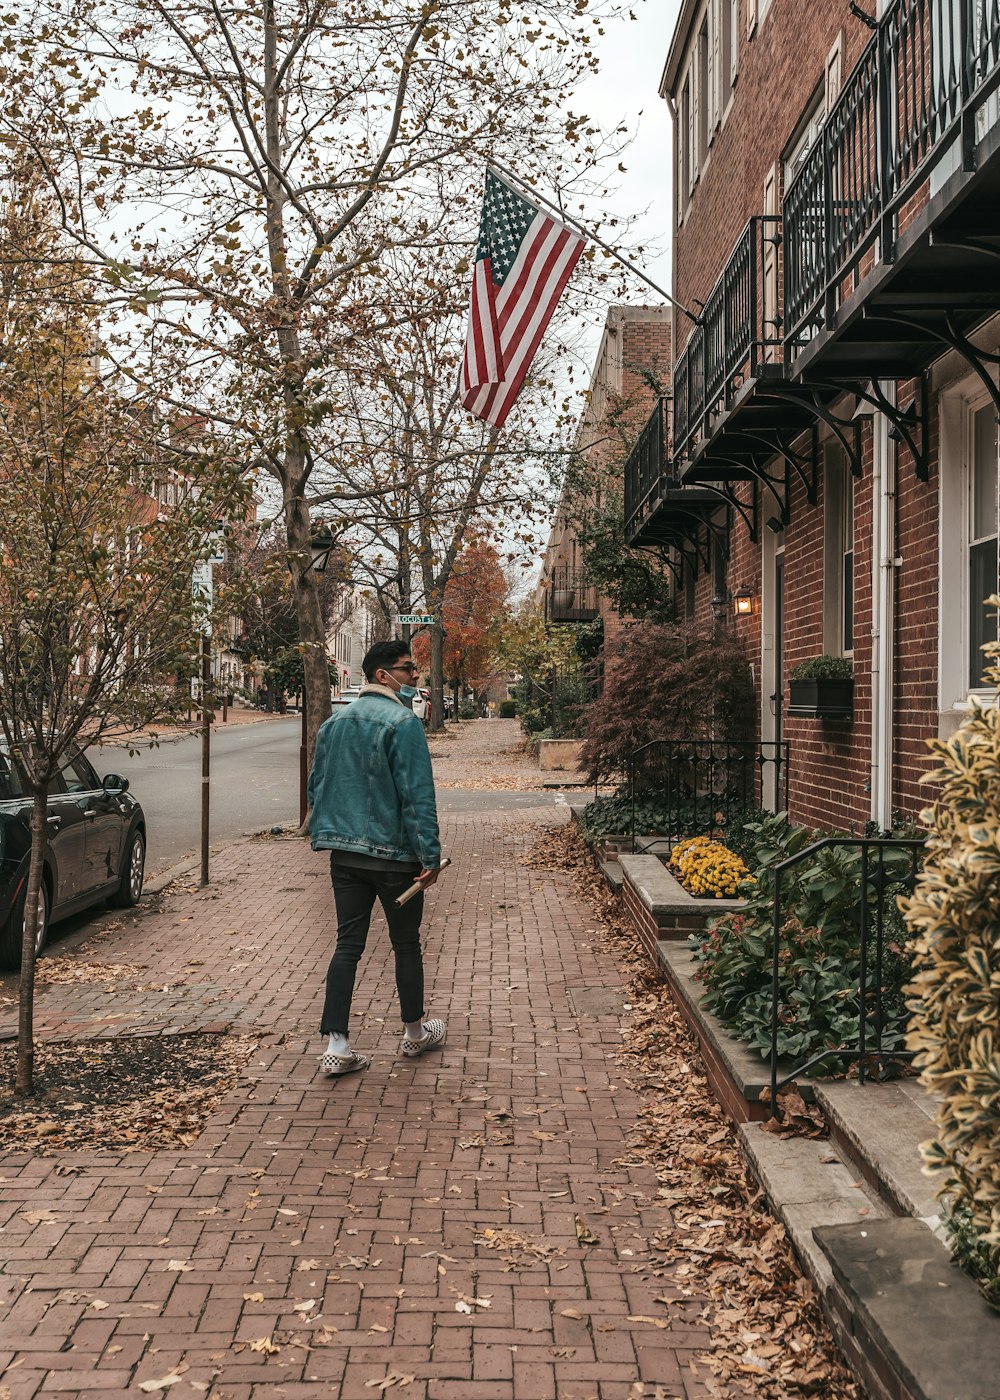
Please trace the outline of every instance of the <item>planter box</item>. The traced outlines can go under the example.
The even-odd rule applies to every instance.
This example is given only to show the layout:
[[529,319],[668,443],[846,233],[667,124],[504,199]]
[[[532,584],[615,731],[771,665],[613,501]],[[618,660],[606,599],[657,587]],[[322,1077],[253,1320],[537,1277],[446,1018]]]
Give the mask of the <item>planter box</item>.
[[789,716],[832,719],[851,719],[853,715],[853,679],[789,680],[789,704],[786,712]]
[[582,746],[581,741],[573,739],[542,739],[539,745],[539,765],[541,771],[569,771],[575,773],[579,770],[580,753]]

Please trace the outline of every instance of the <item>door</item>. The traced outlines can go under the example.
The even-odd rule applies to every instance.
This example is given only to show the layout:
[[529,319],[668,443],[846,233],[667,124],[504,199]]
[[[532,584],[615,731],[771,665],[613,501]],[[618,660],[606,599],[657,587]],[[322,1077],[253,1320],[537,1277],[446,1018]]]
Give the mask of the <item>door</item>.
[[105,792],[95,770],[83,754],[76,754],[63,765],[62,773],[67,793],[74,801],[82,816],[85,835],[80,894],[106,886],[119,878],[124,819],[120,800]]

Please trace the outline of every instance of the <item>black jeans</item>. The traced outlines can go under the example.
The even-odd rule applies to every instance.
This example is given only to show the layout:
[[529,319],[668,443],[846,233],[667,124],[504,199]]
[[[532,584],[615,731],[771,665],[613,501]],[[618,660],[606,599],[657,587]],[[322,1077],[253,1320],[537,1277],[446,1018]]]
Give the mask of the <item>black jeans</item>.
[[337,945],[327,972],[325,1001],[321,1025],[321,1034],[338,1033],[347,1036],[357,965],[365,947],[376,897],[380,901],[385,914],[395,958],[396,984],[403,1023],[419,1022],[424,1014],[424,978],[420,934],[424,897],[422,890],[401,908],[395,905],[396,898],[414,882],[415,874],[369,870],[331,862],[331,875],[338,922]]

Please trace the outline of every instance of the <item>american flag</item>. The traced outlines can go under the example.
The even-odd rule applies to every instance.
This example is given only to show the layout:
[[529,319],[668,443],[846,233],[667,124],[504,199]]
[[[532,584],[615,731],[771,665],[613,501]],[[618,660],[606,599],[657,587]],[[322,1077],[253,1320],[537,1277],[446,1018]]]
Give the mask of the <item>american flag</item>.
[[584,245],[583,237],[543,213],[490,169],[487,176],[472,289],[468,330],[460,383],[462,404],[475,416],[499,428],[503,424],[521,388],[537,347]]

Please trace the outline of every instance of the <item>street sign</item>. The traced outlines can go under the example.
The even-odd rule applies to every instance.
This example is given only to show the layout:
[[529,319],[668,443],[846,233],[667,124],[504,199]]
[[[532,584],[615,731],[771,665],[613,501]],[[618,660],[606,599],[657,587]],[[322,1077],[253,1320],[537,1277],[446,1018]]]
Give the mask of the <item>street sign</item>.
[[436,620],[434,615],[430,614],[403,614],[397,615],[396,620],[398,624],[404,626],[408,625],[413,626],[430,626],[434,624]]

